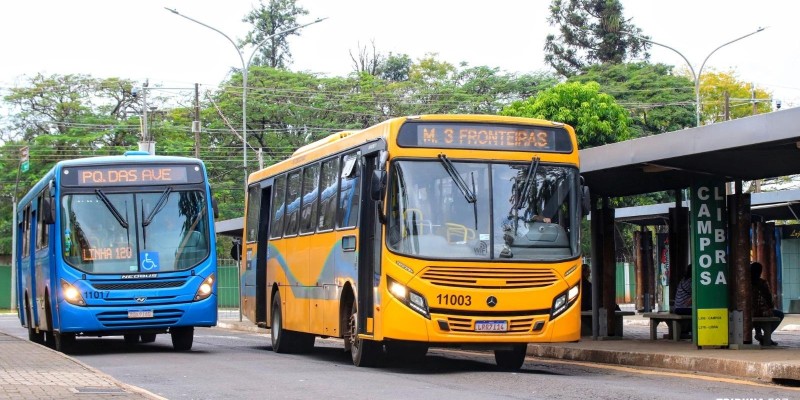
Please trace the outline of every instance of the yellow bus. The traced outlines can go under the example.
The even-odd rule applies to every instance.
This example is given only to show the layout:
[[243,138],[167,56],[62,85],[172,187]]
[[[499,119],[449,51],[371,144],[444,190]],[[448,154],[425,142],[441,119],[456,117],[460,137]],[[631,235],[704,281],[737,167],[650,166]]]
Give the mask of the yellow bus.
[[534,119],[488,115],[426,115],[395,118],[362,130],[339,132],[298,149],[290,158],[249,175],[241,258],[242,312],[251,322],[271,328],[272,349],[280,353],[309,352],[316,337],[342,338],[356,366],[378,366],[385,357],[423,357],[431,346],[493,350],[498,367],[507,370],[519,369],[523,364],[528,343],[578,341],[580,334],[580,221],[587,195],[580,183],[578,151],[574,130],[565,124]]

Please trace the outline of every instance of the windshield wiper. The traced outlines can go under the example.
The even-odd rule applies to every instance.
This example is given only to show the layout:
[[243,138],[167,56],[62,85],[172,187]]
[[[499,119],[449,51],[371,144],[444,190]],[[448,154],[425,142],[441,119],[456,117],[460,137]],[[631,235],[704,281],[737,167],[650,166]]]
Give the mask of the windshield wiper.
[[125,219],[111,202],[110,200],[104,193],[101,189],[96,189],[95,191],[97,195],[112,214],[118,222],[123,228],[127,229],[129,225]]
[[528,194],[531,188],[531,183],[532,177],[535,179],[537,169],[538,169],[540,159],[538,156],[534,156],[529,166],[527,175],[525,179],[525,184],[522,191],[517,199],[515,203],[515,208],[518,209],[522,207],[524,201],[528,196]]
[[[153,209],[143,221],[142,224],[143,227],[147,227],[152,221],[155,215],[165,206],[168,196],[171,191],[171,187],[167,187],[164,191]],[[144,210],[141,211],[144,212]]]
[[438,155],[439,158],[444,168],[451,178],[453,179],[457,186],[464,196],[468,203],[475,203],[477,199],[474,193],[469,188],[466,183],[455,168],[455,167],[444,153]]

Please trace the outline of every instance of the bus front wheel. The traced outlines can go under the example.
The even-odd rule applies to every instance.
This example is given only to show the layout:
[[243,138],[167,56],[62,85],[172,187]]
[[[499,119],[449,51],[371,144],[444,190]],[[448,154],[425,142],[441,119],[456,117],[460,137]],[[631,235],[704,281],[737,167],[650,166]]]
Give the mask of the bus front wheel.
[[520,345],[513,345],[511,349],[496,350],[494,351],[496,363],[498,368],[505,371],[512,371],[519,370],[524,363],[527,350],[527,344],[522,344]]
[[53,347],[55,350],[66,354],[71,352],[74,347],[76,341],[76,337],[74,333],[69,333],[53,332],[53,341],[54,339]]
[[174,328],[170,328],[170,332],[173,346],[174,350],[179,351],[188,351],[192,349],[193,339],[194,327],[178,327]]
[[373,367],[378,365],[381,359],[383,349],[380,343],[370,340],[362,339],[358,337],[358,314],[355,302],[352,306],[352,311],[348,322],[349,344],[353,364],[358,367]]

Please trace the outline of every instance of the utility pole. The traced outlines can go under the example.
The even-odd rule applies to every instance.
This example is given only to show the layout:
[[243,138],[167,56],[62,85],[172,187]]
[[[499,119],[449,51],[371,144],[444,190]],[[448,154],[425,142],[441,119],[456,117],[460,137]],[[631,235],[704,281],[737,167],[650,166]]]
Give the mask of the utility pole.
[[195,117],[192,123],[192,132],[194,133],[195,147],[195,158],[200,158],[200,117],[199,94],[199,84],[195,82]]

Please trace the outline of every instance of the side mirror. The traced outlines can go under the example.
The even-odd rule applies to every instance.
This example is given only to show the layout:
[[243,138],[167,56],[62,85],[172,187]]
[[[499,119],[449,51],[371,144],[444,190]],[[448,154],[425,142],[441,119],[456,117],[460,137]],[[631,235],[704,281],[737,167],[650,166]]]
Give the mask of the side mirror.
[[384,191],[385,191],[387,177],[386,171],[380,170],[375,170],[372,175],[370,187],[370,194],[372,199],[376,201],[382,200]]
[[581,203],[583,215],[588,215],[591,211],[591,198],[590,191],[588,186],[581,186]]
[[219,212],[218,205],[216,199],[215,199],[212,194],[212,205],[213,215],[215,219],[219,218]]
[[51,225],[55,223],[55,210],[52,205],[52,199],[49,195],[42,198],[42,210],[40,210],[40,214],[43,219],[43,222],[48,225]]
[[230,255],[232,259],[236,261],[240,261],[241,257],[241,241],[237,240],[233,240],[233,245],[230,251]]

